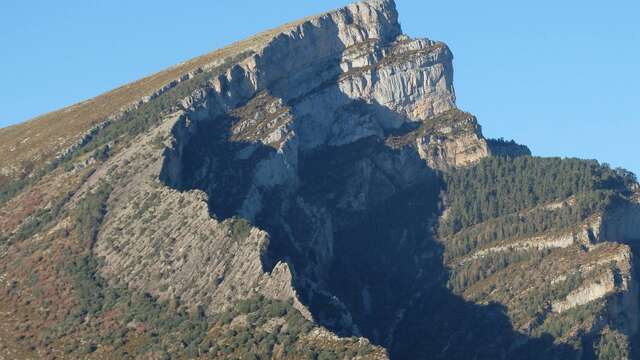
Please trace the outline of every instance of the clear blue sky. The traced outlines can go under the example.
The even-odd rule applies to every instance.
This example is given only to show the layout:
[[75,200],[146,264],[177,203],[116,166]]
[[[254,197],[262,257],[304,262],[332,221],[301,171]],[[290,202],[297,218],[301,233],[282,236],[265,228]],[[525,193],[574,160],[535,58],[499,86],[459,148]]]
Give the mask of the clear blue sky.
[[[460,107],[477,115],[487,136],[511,138],[530,146],[535,155],[594,158],[640,173],[640,157],[637,145],[640,134],[640,3],[636,0],[584,1],[471,1],[397,0],[404,31],[412,36],[428,37],[447,42],[455,54],[455,83]],[[91,97],[179,62],[285,22],[347,4],[349,0],[187,0],[181,1],[1,0],[0,8],[0,126],[6,126]]]

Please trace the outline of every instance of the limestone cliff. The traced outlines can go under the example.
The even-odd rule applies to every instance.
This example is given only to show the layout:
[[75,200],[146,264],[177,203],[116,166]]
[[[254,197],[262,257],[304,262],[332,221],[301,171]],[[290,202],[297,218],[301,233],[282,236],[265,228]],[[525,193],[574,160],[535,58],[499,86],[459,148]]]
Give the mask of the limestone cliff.
[[[532,157],[528,148],[511,141],[486,139],[476,117],[456,108],[451,50],[442,42],[404,36],[393,0],[369,0],[295,22],[196,59],[89,102],[101,111],[84,125],[90,103],[68,110],[69,120],[79,131],[61,137],[64,149],[28,181],[11,183],[0,201],[0,280],[7,291],[0,295],[0,303],[21,310],[26,324],[20,333],[34,332],[32,350],[42,357],[94,355],[98,358],[133,355],[141,358],[184,357],[297,359],[303,357],[374,359],[390,358],[557,358],[596,357],[613,350],[631,355],[638,329],[637,242],[640,238],[638,185],[633,175],[591,161]],[[51,157],[49,146],[28,153],[43,160]],[[21,171],[11,162],[0,164],[8,175]],[[27,351],[23,336],[10,351]],[[2,323],[15,324],[18,318],[7,312]],[[0,342],[12,330],[0,326]],[[50,116],[31,124],[49,124]],[[29,135],[32,128],[17,131]]]

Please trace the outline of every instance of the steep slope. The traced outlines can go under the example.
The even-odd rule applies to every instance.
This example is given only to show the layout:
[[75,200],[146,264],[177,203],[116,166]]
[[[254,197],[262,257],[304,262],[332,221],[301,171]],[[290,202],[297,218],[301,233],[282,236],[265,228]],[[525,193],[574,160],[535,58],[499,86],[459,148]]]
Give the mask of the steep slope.
[[402,33],[393,0],[370,0],[297,22],[191,61],[78,106],[0,133],[0,137],[25,137],[45,125],[68,140],[51,147],[50,138],[20,155],[39,160],[25,173],[4,147],[2,165],[5,174],[0,205],[0,304],[11,311],[0,313],[0,342],[6,357],[270,358],[395,358],[629,358],[634,350],[638,324],[638,300],[635,253],[640,231],[638,184],[632,174],[585,160],[534,158],[524,145],[485,138],[475,117],[456,108],[451,53],[445,44],[427,39],[411,39]]
[[283,31],[297,24],[293,23],[260,34],[254,37],[177,65],[171,68],[78,104],[40,116],[24,123],[0,129],[0,150],[2,167],[0,173],[3,177],[3,183],[12,179],[28,176],[44,164],[54,162],[65,154],[69,148],[82,143],[85,137],[109,122],[117,120],[125,113],[155,98],[184,81],[189,80],[200,73],[244,59],[256,49],[261,47]]

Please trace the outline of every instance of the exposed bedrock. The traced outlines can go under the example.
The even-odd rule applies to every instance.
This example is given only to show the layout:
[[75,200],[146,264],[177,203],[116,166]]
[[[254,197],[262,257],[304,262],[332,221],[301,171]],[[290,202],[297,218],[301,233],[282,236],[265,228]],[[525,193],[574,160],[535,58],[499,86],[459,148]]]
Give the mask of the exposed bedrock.
[[[554,344],[551,337],[530,338],[514,330],[505,308],[497,304],[481,305],[466,301],[448,288],[449,269],[444,267],[442,243],[434,240],[434,227],[443,209],[440,195],[445,189],[440,172],[474,164],[489,155],[511,157],[530,155],[529,149],[511,142],[485,139],[475,116],[456,109],[452,78],[452,54],[444,44],[426,39],[412,40],[402,34],[392,1],[369,1],[316,17],[289,28],[182,101],[180,109],[167,124],[170,139],[156,166],[140,164],[140,168],[156,170],[139,174],[139,178],[160,177],[165,205],[189,208],[189,215],[157,228],[172,236],[151,247],[129,239],[116,240],[136,245],[112,251],[102,242],[97,251],[107,257],[107,273],[124,274],[121,280],[166,296],[181,296],[188,304],[206,303],[210,312],[225,308],[255,292],[281,299],[291,298],[304,314],[341,336],[363,336],[387,348],[396,359],[441,353],[443,358],[505,358],[512,343],[518,343],[508,355],[524,357],[533,349],[550,354],[573,354],[572,348]],[[613,278],[570,294],[554,308],[566,310],[622,288]],[[154,285],[154,269],[137,266],[139,254],[152,257],[154,249],[177,248],[162,253],[161,280]],[[623,313],[636,303],[625,294],[637,292],[635,284],[627,278],[622,296],[609,309]],[[621,220],[622,225],[610,226],[605,231],[591,225],[593,233],[624,231],[623,238],[634,232],[633,220]],[[105,234],[114,234],[131,215],[131,208],[107,223]],[[191,234],[176,234],[181,223],[189,223]],[[543,249],[537,238],[532,240],[531,249]],[[118,270],[136,267],[135,276]],[[629,321],[628,332],[633,332],[635,321]]]
[[[184,101],[184,114],[172,129],[173,144],[165,153],[160,179],[169,186],[180,191],[200,190],[206,193],[211,216],[219,221],[235,217],[245,218],[269,235],[268,247],[260,256],[265,273],[282,263],[291,268],[296,294],[317,321],[342,336],[365,336],[374,342],[389,347],[394,357],[403,358],[409,353],[426,355],[446,348],[452,338],[461,346],[448,356],[466,357],[465,345],[485,337],[487,346],[472,352],[497,357],[500,346],[519,338],[500,307],[468,304],[446,288],[447,272],[443,266],[441,245],[433,240],[433,227],[439,215],[439,196],[444,187],[436,171],[473,164],[492,153],[474,116],[456,110],[452,78],[452,54],[444,44],[425,39],[412,40],[401,34],[392,1],[369,1],[311,19],[278,36],[265,47],[212,82],[209,87]],[[461,320],[441,331],[415,321],[445,316]],[[472,329],[460,327],[470,320],[482,325]],[[424,333],[433,339],[426,342],[415,337]],[[539,340],[547,348],[554,348],[547,340]],[[405,333],[414,328],[415,335]]]

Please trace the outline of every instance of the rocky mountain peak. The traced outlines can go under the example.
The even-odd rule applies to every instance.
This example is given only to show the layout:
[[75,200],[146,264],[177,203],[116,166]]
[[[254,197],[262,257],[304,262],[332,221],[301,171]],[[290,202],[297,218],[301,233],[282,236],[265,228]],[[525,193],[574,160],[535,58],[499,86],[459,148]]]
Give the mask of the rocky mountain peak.
[[[30,171],[22,171],[0,141],[3,158],[0,182],[0,281],[0,305],[17,311],[0,313],[0,341],[11,338],[7,354],[35,351],[39,357],[246,358],[300,359],[523,358],[630,357],[638,328],[637,242],[640,237],[640,212],[634,175],[587,160],[532,157],[528,147],[500,139],[486,139],[476,117],[456,107],[451,52],[445,43],[403,35],[393,0],[369,0],[288,24],[187,62],[97,98],[0,133],[0,140],[14,141],[11,152],[27,149]],[[29,148],[32,136],[46,130],[56,135]],[[32,175],[14,179],[16,172]]]

